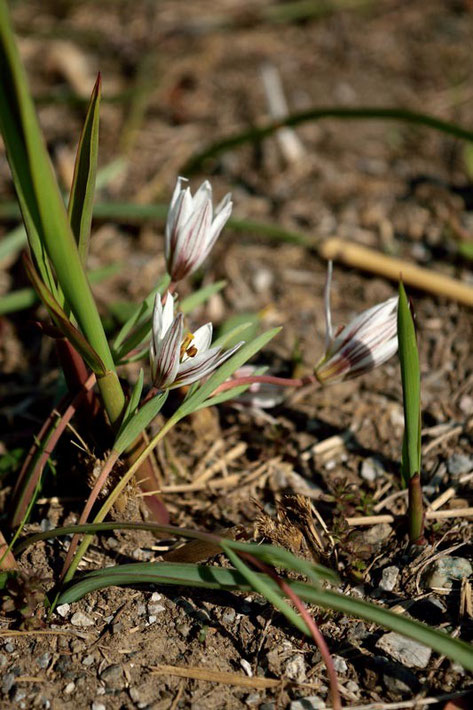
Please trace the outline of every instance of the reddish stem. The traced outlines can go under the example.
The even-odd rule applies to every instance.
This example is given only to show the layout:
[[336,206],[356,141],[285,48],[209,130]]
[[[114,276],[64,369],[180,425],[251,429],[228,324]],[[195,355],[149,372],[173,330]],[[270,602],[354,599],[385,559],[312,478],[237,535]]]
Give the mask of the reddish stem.
[[315,621],[300,598],[282,578],[277,574],[275,570],[248,553],[240,552],[239,555],[245,558],[274,580],[287,597],[291,599],[308,627],[314,641],[320,652],[326,667],[329,680],[333,710],[342,710],[342,706],[341,699],[338,687],[338,680],[336,672],[330,652],[323,636]]
[[310,384],[314,384],[318,382],[316,376],[311,374],[301,378],[287,378],[268,375],[254,375],[256,376],[239,377],[229,380],[223,383],[213,392],[213,396],[224,391],[246,385],[259,384],[269,384],[282,387],[293,387],[298,388]]
[[[74,415],[85,393],[89,392],[96,382],[95,374],[91,374],[80,390],[69,404],[60,418],[60,422],[56,426],[54,421],[57,417],[56,408],[50,415],[41,430],[38,441],[34,443],[29,452],[21,471],[14,493],[18,500],[12,522],[13,527],[18,525],[21,521],[48,459],[52,453],[63,432]],[[40,450],[44,440],[55,426],[34,467],[23,489],[22,484],[36,455]]]
[[[79,525],[86,523],[89,514],[113,467],[119,458],[119,454],[113,450],[101,471],[91,492],[78,522]],[[80,535],[75,534],[71,542],[66,557],[61,574],[61,580],[64,579],[72,560],[75,551],[77,547]]]

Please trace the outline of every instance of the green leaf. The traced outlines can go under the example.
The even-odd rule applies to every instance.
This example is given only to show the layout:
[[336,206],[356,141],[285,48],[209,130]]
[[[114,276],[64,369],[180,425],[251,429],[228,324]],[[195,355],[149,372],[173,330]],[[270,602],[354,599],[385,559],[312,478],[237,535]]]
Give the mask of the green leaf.
[[249,343],[245,344],[217,370],[213,373],[211,377],[186,399],[173,416],[172,419],[177,417],[177,421],[196,410],[212,393],[221,384],[225,381],[239,368],[249,360],[252,356],[258,352],[274,337],[280,332],[281,328],[277,327],[262,334]]
[[280,589],[276,586],[269,583],[274,581],[268,576],[259,574],[255,572],[243,562],[233,550],[222,541],[222,546],[227,556],[235,567],[250,585],[252,589],[256,591],[266,598],[273,606],[283,613],[292,625],[297,628],[303,633],[310,636],[310,631],[304,621],[282,596]]
[[93,90],[78,146],[68,208],[69,221],[78,246],[79,256],[84,267],[87,259],[91,227],[97,169],[99,128],[99,114],[101,91],[101,77],[99,73]]
[[72,310],[91,347],[101,359],[110,375],[97,379],[109,417],[113,423],[117,420],[124,404],[124,396],[118,379],[106,336],[82,265],[63,201],[38,122],[25,73],[17,47],[5,0],[0,0],[0,125],[19,201],[35,260],[43,281],[56,300],[61,300],[51,277],[47,256],[49,258],[67,304]]
[[141,407],[135,414],[130,417],[124,427],[120,432],[114,444],[113,449],[120,454],[127,449],[146,428],[159,412],[167,398],[168,392],[166,391],[156,396]]
[[[60,596],[58,603],[71,603],[96,590],[113,585],[160,584],[180,585],[200,588],[249,592],[252,588],[247,579],[237,569],[224,569],[213,566],[203,566],[181,563],[134,563],[90,572],[67,588]],[[473,646],[401,614],[397,614],[377,605],[354,598],[347,595],[301,582],[286,581],[295,593],[303,600],[323,608],[335,611],[379,625],[413,639],[430,647],[439,653],[461,664],[465,669],[473,671]],[[265,583],[281,595],[279,588],[273,580],[259,573],[255,573],[257,577],[264,578]]]
[[25,268],[35,290],[39,297],[46,307],[53,321],[57,327],[81,355],[97,376],[104,376],[106,373],[106,369],[104,364],[100,357],[89,344],[82,334],[71,322],[66,314],[42,281],[35,269],[30,259],[25,255],[23,260]]
[[135,414],[140,401],[144,382],[144,373],[143,369],[140,369],[140,373],[137,381],[133,389],[125,410],[120,428],[117,433],[117,437],[121,435],[130,420]]
[[[156,293],[162,294],[167,288],[170,282],[170,276],[164,275],[158,282],[156,286],[146,298],[139,305],[135,307],[133,312],[124,323],[113,343],[113,350],[116,361],[120,360],[131,350],[138,346],[149,333],[151,329],[151,317]],[[139,333],[135,333],[125,342],[126,338],[135,327],[139,329]]]
[[403,395],[405,427],[401,473],[404,485],[408,484],[408,480],[420,472],[421,460],[421,413],[420,390],[420,369],[415,327],[405,290],[401,282],[399,288],[398,325],[399,356],[400,360]]

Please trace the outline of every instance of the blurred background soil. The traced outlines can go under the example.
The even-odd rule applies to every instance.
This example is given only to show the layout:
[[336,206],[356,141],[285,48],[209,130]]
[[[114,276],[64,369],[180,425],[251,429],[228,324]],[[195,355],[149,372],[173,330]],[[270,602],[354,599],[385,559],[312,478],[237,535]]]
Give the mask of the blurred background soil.
[[[98,191],[97,202],[146,205],[169,202],[176,178],[193,155],[216,140],[271,118],[262,75],[280,79],[290,113],[316,107],[403,107],[432,114],[469,128],[473,123],[473,4],[468,1],[325,0],[320,2],[131,0],[18,0],[10,4],[20,46],[52,159],[65,189],[70,185],[78,136],[98,70],[103,78],[99,167],[113,166],[113,174]],[[393,121],[327,119],[298,126],[287,140],[278,135],[220,153],[190,178],[193,189],[209,177],[217,199],[232,191],[235,217],[256,220],[309,236],[314,249],[273,239],[256,230],[224,230],[204,269],[179,290],[183,297],[197,286],[225,278],[228,286],[191,315],[191,327],[212,319],[217,328],[229,318],[260,314],[263,328],[281,324],[285,327],[260,358],[277,374],[306,373],[319,358],[324,344],[323,293],[326,266],[314,247],[333,234],[473,284],[472,265],[459,253],[459,244],[473,240],[473,149],[465,142],[426,128]],[[461,589],[436,596],[415,569],[404,568],[405,530],[393,527],[347,531],[342,520],[355,514],[404,512],[406,499],[399,495],[380,510],[375,505],[400,489],[398,476],[403,425],[399,366],[395,357],[382,368],[358,380],[320,390],[304,389],[266,413],[228,407],[184,423],[157,453],[173,523],[216,529],[253,525],[263,509],[272,516],[283,493],[308,494],[333,533],[326,562],[338,562],[344,585],[388,605],[425,599],[439,610],[418,611],[418,617],[471,639],[473,611],[460,613]],[[304,708],[297,700],[314,696],[328,704],[326,674],[317,651],[264,604],[227,595],[136,588],[95,593],[55,620],[58,629],[76,634],[0,639],[0,677],[5,707],[83,708]],[[457,490],[444,509],[471,506],[473,385],[471,310],[411,288],[419,332],[425,453],[423,475],[429,501],[454,484]],[[381,631],[333,613],[317,617],[337,659],[345,706],[446,693],[472,684],[462,671],[434,655],[423,667],[410,667],[376,647]],[[26,450],[63,388],[51,344],[30,323],[46,315],[40,308],[1,317],[2,453]],[[121,263],[118,273],[93,287],[110,333],[118,327],[128,302],[140,302],[164,272],[162,221],[137,218],[129,212],[120,219],[96,219],[91,244],[89,268]],[[28,530],[75,521],[86,492],[79,449],[65,443],[56,456],[57,476],[50,475]],[[395,294],[397,285],[335,264],[332,302],[334,325],[345,324],[357,312]],[[90,567],[133,559],[154,559],[160,554],[152,538],[119,534],[99,540],[86,561]],[[454,519],[430,524],[431,554],[461,545],[460,556],[472,559],[469,522]],[[254,688],[187,679],[154,670],[162,664],[216,669],[255,677]],[[57,574],[62,545],[52,542],[24,555],[24,568],[50,580]],[[28,285],[17,253],[2,262],[0,295]],[[0,207],[15,199],[4,148],[0,148]],[[391,594],[378,587],[382,570],[390,564],[402,572]],[[189,492],[180,490],[214,465],[211,483]],[[273,689],[257,682],[260,676],[287,680]],[[6,235],[17,223],[1,213],[0,229]],[[90,626],[70,622],[78,609],[91,621]],[[122,376],[136,379],[137,366],[128,366]],[[5,476],[5,498],[15,479]]]

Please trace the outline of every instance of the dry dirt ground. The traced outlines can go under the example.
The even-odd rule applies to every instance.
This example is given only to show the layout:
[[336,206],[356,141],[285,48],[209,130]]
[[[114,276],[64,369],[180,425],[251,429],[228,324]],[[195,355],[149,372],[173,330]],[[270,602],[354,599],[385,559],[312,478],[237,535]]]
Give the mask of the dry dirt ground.
[[[424,111],[468,127],[473,125],[472,67],[473,8],[469,1],[313,2],[320,12],[285,18],[290,3],[233,0],[182,2],[33,0],[12,2],[14,21],[50,151],[64,186],[68,185],[86,97],[99,69],[102,73],[101,167],[121,156],[123,166],[99,193],[97,200],[146,204],[168,200],[177,175],[192,154],[217,139],[269,117],[260,70],[267,63],[279,71],[290,112],[317,106],[398,106]],[[339,569],[342,589],[404,612],[470,641],[473,634],[471,589],[466,578],[436,592],[429,574],[434,559],[473,558],[469,519],[449,518],[429,522],[426,547],[417,558],[410,553],[403,523],[349,528],[346,517],[406,512],[398,476],[403,424],[399,365],[395,358],[380,369],[358,380],[321,390],[305,389],[264,414],[228,406],[185,422],[157,453],[173,522],[215,531],[241,525],[281,542],[262,514],[273,516],[287,494],[308,496],[327,528],[321,560]],[[318,650],[255,596],[139,586],[96,592],[44,622],[45,635],[8,636],[9,629],[18,629],[18,617],[6,612],[0,618],[0,707],[119,709],[315,708],[329,705],[327,676]],[[221,154],[193,179],[193,185],[210,176],[218,198],[231,189],[237,215],[308,234],[316,242],[334,234],[472,283],[472,265],[458,256],[458,241],[473,238],[472,152],[463,142],[425,128],[393,122],[327,120],[303,124],[295,130],[302,151],[290,160],[275,137]],[[227,278],[227,288],[193,314],[193,325],[212,319],[217,326],[231,316],[260,312],[263,327],[283,324],[284,330],[259,359],[278,373],[307,372],[323,350],[323,290],[325,266],[313,249],[272,240],[253,230],[225,230],[197,283]],[[471,311],[457,303],[410,289],[416,310],[421,355],[425,498],[430,503],[452,486],[454,490],[441,510],[471,506],[473,385]],[[413,663],[390,654],[381,641],[386,632],[370,624],[313,609],[336,663],[344,706],[353,707],[378,701],[385,703],[439,696],[473,686],[463,670],[435,654]],[[46,313],[33,309],[1,317],[2,404],[0,409],[3,453],[26,449],[63,390],[52,346],[30,323]],[[95,223],[89,267],[121,262],[120,272],[94,288],[110,332],[117,327],[124,301],[144,298],[163,272],[162,223],[129,218]],[[76,520],[87,492],[85,464],[76,433],[69,432],[57,453],[26,531],[31,532]],[[336,265],[332,301],[335,323],[346,323],[355,313],[395,294],[396,284]],[[119,562],[159,559],[159,544],[148,534],[116,533],[97,538],[86,559],[88,569]],[[56,541],[25,551],[20,564],[50,587],[59,570],[65,543]],[[2,263],[0,292],[28,285],[17,254]],[[243,684],[192,679],[190,669],[232,672]],[[6,203],[14,198],[4,151],[0,153],[0,198]],[[5,514],[15,472],[7,470],[3,480]],[[187,493],[181,489],[204,473],[208,483]],[[2,218],[1,230],[6,234],[16,223]],[[132,380],[137,371],[132,366],[122,373]]]

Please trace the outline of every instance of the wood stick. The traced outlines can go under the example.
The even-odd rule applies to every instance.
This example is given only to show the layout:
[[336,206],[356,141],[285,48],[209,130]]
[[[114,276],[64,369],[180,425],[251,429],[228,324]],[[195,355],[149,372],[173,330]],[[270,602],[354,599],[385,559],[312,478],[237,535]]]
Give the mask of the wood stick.
[[395,281],[401,280],[408,286],[457,301],[465,305],[473,306],[473,288],[469,285],[458,280],[413,264],[401,259],[391,257],[360,245],[337,237],[332,237],[323,242],[319,248],[320,255],[327,260],[336,260],[350,266],[382,276]]

